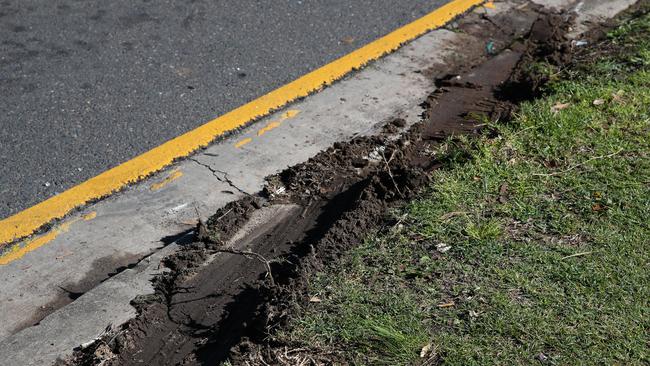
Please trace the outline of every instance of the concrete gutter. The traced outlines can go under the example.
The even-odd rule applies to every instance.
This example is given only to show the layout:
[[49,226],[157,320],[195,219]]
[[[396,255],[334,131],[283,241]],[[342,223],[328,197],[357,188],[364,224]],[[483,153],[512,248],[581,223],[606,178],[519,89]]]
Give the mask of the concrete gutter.
[[[397,117],[403,118],[410,124],[417,122],[423,110],[421,104],[435,87],[429,73],[433,64],[443,70],[449,60],[455,60],[471,51],[483,52],[485,45],[473,36],[442,29],[427,34],[349,77],[328,88],[268,117],[165,171],[112,197],[89,206],[73,215],[46,234],[47,244],[0,268],[0,294],[0,352],[2,365],[48,365],[71,353],[73,348],[97,338],[108,327],[116,328],[136,315],[130,301],[136,296],[154,292],[149,280],[162,270],[160,260],[183,245],[190,237],[198,216],[205,219],[225,204],[261,189],[267,176],[304,161],[337,141],[347,140],[355,136],[375,133],[383,123]],[[575,36],[586,29],[588,23],[609,18],[633,4],[634,0],[594,1],[534,0],[544,6],[577,9],[579,22]],[[527,2],[508,0],[494,3],[494,7],[479,7],[473,11],[493,18]],[[128,267],[115,275],[111,275],[120,267]]]

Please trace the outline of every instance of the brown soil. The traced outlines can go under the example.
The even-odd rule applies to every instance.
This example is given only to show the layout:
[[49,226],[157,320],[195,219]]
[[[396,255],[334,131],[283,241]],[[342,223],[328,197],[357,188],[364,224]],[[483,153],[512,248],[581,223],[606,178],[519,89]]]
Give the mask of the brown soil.
[[[389,122],[379,135],[335,144],[308,161],[267,179],[268,183],[263,192],[224,207],[206,223],[200,223],[196,230],[196,240],[163,262],[170,271],[155,279],[156,291],[154,295],[134,299],[140,315],[119,330],[83,350],[79,350],[68,364],[87,365],[216,365],[229,358],[237,365],[293,364],[284,354],[284,344],[274,343],[272,333],[282,327],[295,304],[307,301],[306,280],[314,273],[360,242],[368,232],[389,223],[388,210],[410,198],[429,182],[430,172],[444,165],[447,157],[436,155],[439,145],[454,135],[479,133],[487,121],[506,120],[521,96],[532,96],[539,81],[521,72],[530,61],[544,58],[553,62],[563,62],[566,52],[564,34],[569,23],[554,14],[540,14],[536,8],[531,5],[513,11],[508,15],[489,20],[476,15],[468,16],[455,25],[459,30],[478,34],[482,26],[487,30],[483,35],[486,44],[495,42],[494,54],[478,54],[455,66],[454,73],[436,77],[438,88],[425,102],[426,111],[422,121],[407,130],[403,120]],[[314,355],[311,364],[337,364],[336,355]],[[513,41],[521,35],[525,40]]]

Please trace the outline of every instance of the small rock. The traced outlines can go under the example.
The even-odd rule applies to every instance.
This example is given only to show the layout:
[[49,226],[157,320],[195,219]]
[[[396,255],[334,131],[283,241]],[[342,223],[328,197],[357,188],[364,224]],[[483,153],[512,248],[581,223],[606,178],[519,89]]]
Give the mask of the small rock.
[[51,185],[51,183],[49,182],[45,182],[44,185],[46,187],[50,187]]

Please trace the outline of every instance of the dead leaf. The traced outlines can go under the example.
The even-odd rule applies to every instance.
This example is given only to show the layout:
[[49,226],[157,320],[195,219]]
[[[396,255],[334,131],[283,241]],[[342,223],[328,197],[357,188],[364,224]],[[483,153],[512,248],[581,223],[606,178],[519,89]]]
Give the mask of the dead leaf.
[[558,103],[550,108],[553,113],[556,113],[560,111],[561,110],[568,108],[571,104],[569,103]]
[[456,304],[453,301],[451,302],[445,303],[437,305],[440,308],[445,308],[452,307]]
[[317,296],[312,296],[311,298],[310,296],[309,302],[312,303],[319,303],[323,301]]
[[432,346],[430,343],[422,347],[420,354],[420,358],[425,358],[429,353],[431,350]]
[[543,162],[543,165],[547,168],[551,169],[556,168],[559,166],[558,162],[555,160],[547,160]]
[[605,104],[605,100],[601,99],[597,99],[593,101],[593,105],[595,106],[599,106]]
[[612,94],[612,101],[616,103],[622,103],[623,101],[623,95],[625,94],[623,90],[618,90],[617,92]]
[[595,212],[599,212],[604,211],[608,208],[607,207],[599,203],[596,203],[592,205],[592,211]]
[[499,202],[503,204],[507,202],[508,183],[504,183],[500,186],[499,195]]

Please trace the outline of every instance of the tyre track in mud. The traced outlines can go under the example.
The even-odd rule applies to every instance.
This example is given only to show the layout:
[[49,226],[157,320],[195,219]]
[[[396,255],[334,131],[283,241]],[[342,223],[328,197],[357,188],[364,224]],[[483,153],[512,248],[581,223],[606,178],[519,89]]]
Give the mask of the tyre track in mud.
[[[272,330],[283,325],[294,303],[307,301],[306,280],[311,274],[336,259],[348,249],[360,243],[368,232],[389,223],[388,210],[401,204],[429,182],[429,173],[445,164],[445,156],[436,153],[437,148],[452,136],[480,133],[486,120],[505,121],[519,100],[532,96],[539,81],[522,72],[531,60],[547,59],[556,62],[567,52],[565,34],[570,23],[564,16],[539,11],[539,7],[530,5],[489,20],[479,15],[464,18],[458,22],[458,29],[468,33],[487,29],[484,39],[493,46],[488,56],[478,54],[466,63],[457,65],[445,75],[435,75],[438,88],[424,103],[425,111],[421,122],[409,128],[400,119],[389,122],[380,134],[335,144],[308,161],[268,178],[266,187],[262,192],[227,205],[205,223],[201,222],[196,229],[196,240],[163,262],[169,272],[154,279],[156,293],[133,300],[139,315],[120,329],[77,352],[67,365],[187,365],[216,364],[230,358],[237,364],[280,364],[277,351],[283,347],[266,338]],[[526,28],[523,39],[518,39],[517,26]],[[331,358],[318,361],[325,364],[336,361]]]

